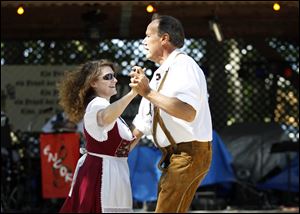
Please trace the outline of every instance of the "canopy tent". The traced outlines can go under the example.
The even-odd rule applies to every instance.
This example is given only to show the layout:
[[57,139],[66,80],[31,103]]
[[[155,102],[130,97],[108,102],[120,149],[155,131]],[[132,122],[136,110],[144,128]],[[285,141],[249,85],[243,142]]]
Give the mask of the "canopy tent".
[[266,181],[262,183],[258,184],[258,188],[265,189],[275,189],[283,191],[292,192],[299,192],[299,153],[280,173],[272,177]]
[[240,124],[235,124],[224,129],[220,134],[228,150],[231,154],[233,158],[233,167],[238,179],[245,182],[249,182],[255,184],[269,177],[273,171],[279,168],[282,170],[287,164],[286,153],[272,153],[271,151],[273,144],[289,140],[288,136],[284,132],[280,125],[275,123],[238,123]]
[[[157,198],[157,186],[161,173],[157,167],[157,163],[158,163],[161,157],[161,153],[158,149],[154,147],[142,146],[137,146],[130,154],[128,160],[131,177],[132,193],[133,191],[133,198],[138,201],[155,201]],[[213,159],[209,171],[202,183],[201,186],[232,182],[236,181],[235,175],[231,166],[232,162],[232,158],[218,134],[214,130],[213,135],[212,149]]]

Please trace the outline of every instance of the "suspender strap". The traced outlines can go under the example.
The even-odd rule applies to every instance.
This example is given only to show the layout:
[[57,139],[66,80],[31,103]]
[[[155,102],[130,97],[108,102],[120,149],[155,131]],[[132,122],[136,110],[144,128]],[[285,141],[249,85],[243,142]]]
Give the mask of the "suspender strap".
[[157,130],[158,118],[156,115],[157,115],[157,112],[158,108],[154,107],[154,111],[153,126],[153,130],[152,128],[153,132],[153,139],[155,144],[159,149],[160,147],[158,143],[157,144],[156,130]]
[[[159,144],[157,142],[156,133],[158,121],[159,109],[155,106],[154,107],[153,125],[153,138],[155,143],[158,148],[160,148]],[[162,80],[158,88],[157,92],[159,92],[161,89],[165,81],[166,77],[168,73],[168,70],[167,70],[164,75]]]
[[173,149],[173,153],[174,151],[176,154],[177,149],[177,145],[174,139],[171,135],[169,131],[166,127],[160,115],[158,113],[158,122],[162,129],[168,140],[171,144]]
[[[154,110],[153,127],[153,137],[154,143],[162,152],[162,157],[158,164],[158,168],[163,171],[164,170],[165,170],[162,166],[163,162],[164,162],[167,155],[167,151],[164,147],[160,147],[157,141],[157,137],[156,133],[157,129],[157,124],[159,124],[162,130],[166,136],[171,145],[172,150],[173,148],[173,153],[176,153],[177,149],[177,145],[174,139],[166,127],[160,115],[158,107],[154,106]],[[168,70],[167,70],[161,82],[157,91],[158,92],[160,91],[163,85],[165,80],[168,73]]]
[[164,168],[162,166],[167,155],[167,150],[164,148],[159,146],[159,145],[157,141],[156,132],[158,121],[157,112],[158,108],[156,106],[154,109],[153,127],[153,139],[154,143],[156,146],[156,147],[160,149],[162,153],[162,156],[158,164],[158,168],[162,171],[164,171]]

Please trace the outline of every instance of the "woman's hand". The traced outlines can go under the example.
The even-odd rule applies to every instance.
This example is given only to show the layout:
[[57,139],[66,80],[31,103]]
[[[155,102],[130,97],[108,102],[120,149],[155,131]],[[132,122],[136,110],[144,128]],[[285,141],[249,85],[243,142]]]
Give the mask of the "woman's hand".
[[146,69],[144,67],[142,70],[142,68],[138,66],[134,66],[132,70],[129,75],[131,78],[131,83],[128,85],[134,90],[142,96],[145,96],[150,93],[151,90],[149,84],[149,80],[144,73]]

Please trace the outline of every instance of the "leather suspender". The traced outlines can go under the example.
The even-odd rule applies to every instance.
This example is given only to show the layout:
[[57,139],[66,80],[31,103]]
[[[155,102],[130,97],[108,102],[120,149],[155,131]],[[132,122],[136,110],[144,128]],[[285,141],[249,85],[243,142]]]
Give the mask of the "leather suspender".
[[[162,152],[162,157],[158,164],[158,168],[163,171],[164,170],[165,170],[162,166],[167,154],[167,150],[163,147],[160,147],[157,141],[157,137],[156,133],[157,129],[157,124],[159,124],[162,130],[166,136],[171,145],[171,147],[176,154],[177,146],[177,145],[174,139],[166,127],[160,115],[158,107],[154,106],[153,128],[153,139],[155,144]],[[168,73],[168,70],[167,70],[161,82],[157,91],[158,92],[160,91],[163,85]]]

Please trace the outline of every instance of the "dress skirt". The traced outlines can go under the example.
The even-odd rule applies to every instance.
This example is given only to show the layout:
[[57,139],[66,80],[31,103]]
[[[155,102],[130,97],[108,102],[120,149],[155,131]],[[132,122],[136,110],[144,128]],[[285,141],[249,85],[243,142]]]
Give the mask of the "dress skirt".
[[72,186],[69,194],[65,202],[60,211],[61,213],[74,212],[78,213],[82,212],[89,213],[128,212],[132,212],[132,196],[129,177],[129,170],[127,162],[127,157],[118,157],[92,153],[88,152],[79,159],[74,175]]

